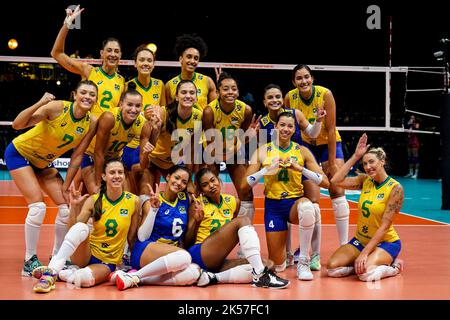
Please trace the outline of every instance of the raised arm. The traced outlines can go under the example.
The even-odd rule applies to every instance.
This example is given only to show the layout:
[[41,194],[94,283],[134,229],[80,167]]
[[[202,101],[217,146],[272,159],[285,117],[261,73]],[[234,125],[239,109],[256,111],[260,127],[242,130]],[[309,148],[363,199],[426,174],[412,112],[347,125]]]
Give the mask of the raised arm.
[[184,248],[188,248],[194,244],[197,234],[198,228],[202,221],[204,216],[203,205],[203,198],[201,194],[199,198],[197,198],[192,194],[189,195],[190,201],[188,223],[187,229],[186,233],[184,237]]
[[66,9],[66,17],[64,23],[59,32],[55,41],[51,52],[51,56],[62,66],[69,71],[73,73],[80,74],[83,79],[87,79],[92,68],[92,66],[84,62],[82,62],[68,56],[65,52],[65,40],[67,35],[69,31],[70,26],[75,19],[79,16],[84,9],[80,9],[78,5],[77,7],[73,12],[69,9]]
[[346,177],[352,168],[367,151],[370,145],[367,145],[367,135],[364,133],[360,138],[357,145],[355,152],[345,163],[334,175],[331,180],[331,183],[336,185],[342,188],[349,189],[357,190],[362,189],[363,183],[367,176],[363,174],[356,177]]
[[12,124],[13,129],[18,130],[33,126],[42,121],[50,118],[51,114],[50,110],[58,109],[62,109],[63,104],[62,101],[54,101],[55,97],[51,94],[46,92],[39,101],[34,104],[26,109],[20,112],[15,119]]

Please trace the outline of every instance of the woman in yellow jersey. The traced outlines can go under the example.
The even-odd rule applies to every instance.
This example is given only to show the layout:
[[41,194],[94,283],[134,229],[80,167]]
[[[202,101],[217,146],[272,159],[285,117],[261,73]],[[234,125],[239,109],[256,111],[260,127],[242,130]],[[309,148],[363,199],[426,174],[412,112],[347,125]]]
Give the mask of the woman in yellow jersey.
[[[138,76],[127,82],[127,87],[131,87],[137,90],[143,97],[143,113],[146,119],[149,119],[153,113],[159,113],[159,108],[166,105],[165,100],[165,95],[164,84],[161,80],[151,77],[155,62],[155,54],[145,45],[138,46],[133,55]],[[125,165],[129,173],[130,183],[131,190],[138,194],[144,194],[145,183],[141,184],[139,183],[142,175],[142,171],[139,163],[140,143],[140,134],[135,136],[131,142],[124,148],[122,158]]]
[[[319,86],[313,84],[314,80],[311,74],[311,69],[306,65],[300,64],[293,69],[292,76],[292,82],[296,88],[290,91],[285,98],[285,105],[294,109],[300,109],[310,122],[317,118],[318,109],[325,109],[326,115],[319,136],[315,139],[311,139],[302,133],[303,145],[307,146],[315,156],[317,161],[322,167],[327,176],[331,178],[334,174],[344,163],[344,157],[342,149],[341,138],[336,127],[336,105],[334,97],[331,91],[325,87]],[[347,243],[348,237],[349,206],[343,189],[334,185],[330,185],[329,193],[331,197],[339,240],[340,245]],[[314,196],[309,193],[313,200],[318,200],[320,196],[320,190],[316,187]]]
[[117,71],[122,53],[120,44],[118,40],[114,38],[109,38],[104,41],[100,53],[102,64],[100,67],[95,67],[89,64],[70,57],[64,52],[65,40],[73,21],[78,17],[84,9],[80,9],[78,5],[75,10],[66,9],[66,17],[63,25],[58,34],[51,52],[51,56],[62,66],[69,71],[80,75],[84,79],[92,80],[98,87],[98,93],[97,102],[92,111],[98,118],[103,111],[110,110],[118,106],[121,94],[124,89],[125,83],[124,79]]
[[126,273],[121,270],[115,272],[111,277],[110,281],[116,284],[119,290],[124,290],[133,286],[144,285],[188,285],[194,283],[200,277],[200,269],[198,265],[191,263],[191,255],[182,248],[189,219],[194,215],[194,211],[200,208],[186,191],[188,183],[191,179],[191,173],[186,167],[176,165],[171,168],[166,178],[167,182],[164,192],[159,192],[158,184],[154,193],[151,186],[147,185],[149,192],[143,203],[143,216],[137,232],[138,239],[135,244],[131,256],[131,265],[136,270]]
[[[256,287],[260,287],[280,289],[289,286],[289,281],[279,277],[270,270],[264,263],[261,257],[259,237],[247,216],[238,216],[240,200],[231,195],[222,193],[220,178],[210,169],[206,167],[199,170],[195,177],[195,182],[200,194],[200,203],[201,209],[195,211],[194,218],[189,220],[188,230],[185,239],[194,263],[198,264],[202,269],[202,274],[197,284],[199,287],[217,283],[250,283]],[[245,259],[227,260],[227,257],[238,243]],[[271,265],[271,261],[265,263]]]
[[[252,139],[256,134],[259,128],[259,118],[255,120],[251,107],[245,103],[237,99],[239,96],[238,86],[236,80],[226,73],[222,72],[217,81],[219,97],[211,102],[204,110],[202,119],[203,129],[205,132],[208,145],[216,146],[210,160],[205,158],[205,162],[209,164],[211,169],[217,174],[219,173],[219,163],[225,162],[230,176],[237,191],[241,204],[241,214],[247,215],[253,223],[254,214],[253,195],[251,189],[242,190],[240,181],[245,173],[247,166],[245,151],[245,143],[244,139]],[[209,141],[209,129],[215,130],[214,134]],[[219,134],[222,139],[219,141],[214,140]]]
[[[102,186],[99,194],[81,196],[81,190],[72,189],[70,205],[70,228],[57,255],[53,256],[48,267],[41,266],[33,271],[33,276],[40,279],[33,287],[34,292],[46,293],[55,288],[55,282],[57,278],[80,287],[90,287],[108,280],[110,273],[114,271],[117,265],[121,263],[124,248],[126,241],[133,246],[139,221],[140,199],[134,194],[124,191],[125,171],[123,164],[119,159],[108,159],[105,164],[102,176]],[[62,271],[65,261],[69,259],[82,269],[70,268]],[[90,218],[94,219],[92,232],[90,232],[87,222]]]
[[[154,189],[155,184],[159,183],[161,175],[166,177],[169,169],[176,164],[184,164],[192,171],[194,164],[194,156],[198,157],[200,154],[194,155],[195,150],[201,150],[201,139],[202,135],[201,127],[202,111],[193,107],[197,100],[197,90],[195,84],[189,80],[183,80],[178,83],[176,91],[176,100],[164,107],[160,108],[159,118],[162,124],[156,142],[154,149],[147,147],[150,138],[155,136],[150,133],[150,127],[144,127],[142,131],[140,161],[141,168],[145,168],[141,184],[144,183],[150,183]],[[190,192],[194,192],[193,191],[190,186]]]
[[[54,96],[47,93],[34,105],[24,110],[17,116],[12,125],[17,130],[34,126],[35,127],[17,137],[9,144],[5,151],[5,158],[7,167],[16,185],[25,198],[29,209],[25,223],[25,261],[22,275],[30,276],[33,269],[41,264],[36,254],[41,225],[45,217],[46,207],[42,190],[46,192],[58,207],[58,211],[55,222],[55,237],[53,251],[53,255],[57,253],[67,231],[68,210],[68,189],[80,165],[83,154],[96,132],[97,124],[95,117],[91,116],[90,111],[97,98],[97,87],[93,82],[85,80],[78,83],[75,91],[74,102],[55,100]],[[53,167],[52,162],[52,161],[74,148],[65,181],[64,182],[57,169]]]
[[[363,134],[360,138],[354,154],[336,173],[331,180],[331,184],[336,184],[345,189],[361,190],[358,206],[358,217],[357,228],[355,237],[335,251],[328,262],[327,270],[330,277],[342,277],[356,272],[361,281],[372,281],[396,275],[402,271],[403,261],[397,258],[401,249],[401,241],[393,226],[394,217],[400,212],[404,199],[404,193],[401,184],[388,175],[385,170],[386,160],[386,154],[382,148],[370,148],[367,144],[367,135]],[[365,173],[355,177],[345,177],[361,158]]]
[[201,37],[195,34],[185,34],[176,38],[174,51],[181,65],[181,73],[167,82],[165,86],[166,90],[166,99],[167,105],[175,100],[177,86],[181,80],[191,80],[197,88],[197,97],[198,97],[196,105],[201,111],[212,101],[217,97],[216,91],[216,87],[213,80],[208,76],[202,74],[195,71],[201,59],[203,59],[207,53],[207,45]]
[[278,115],[275,126],[277,138],[257,149],[253,155],[245,178],[242,182],[242,187],[250,188],[257,184],[261,177],[264,177],[265,192],[265,208],[264,217],[269,259],[273,260],[279,273],[286,268],[286,241],[288,233],[287,223],[299,224],[300,254],[297,270],[297,275],[300,280],[312,280],[313,276],[310,269],[310,249],[315,222],[317,218],[312,202],[304,195],[302,181],[303,175],[320,187],[329,187],[329,181],[320,168],[311,152],[307,148],[296,143],[291,140],[295,130],[295,115],[291,112],[284,112]]
[[[275,121],[278,115],[285,111],[295,113],[296,123],[296,128],[291,140],[301,145],[303,144],[302,137],[302,131],[310,138],[315,138],[319,135],[326,112],[323,108],[319,108],[317,117],[312,124],[308,121],[301,111],[297,109],[292,109],[284,106],[283,96],[281,88],[275,84],[270,84],[265,87],[263,103],[269,112],[260,119],[260,137],[261,131],[265,130],[266,141],[271,142],[275,127]],[[310,267],[312,271],[321,269],[320,260],[321,221],[319,202],[320,195],[317,194],[317,185],[303,176],[302,177],[302,183],[304,187],[305,196],[313,202],[314,209],[316,213],[316,218],[311,246],[312,251]],[[287,261],[288,265],[298,261],[299,249],[292,256],[291,249],[291,243],[290,239],[291,225],[288,223],[288,231],[286,247],[288,259]]]
[[[130,88],[123,92],[120,101],[120,108],[116,108],[110,111],[102,113],[98,121],[98,128],[95,136],[92,140],[83,157],[81,167],[83,180],[86,186],[87,190],[90,194],[97,193],[100,186],[103,165],[106,159],[113,158],[120,158],[124,147],[132,140],[135,135],[139,135],[145,122],[145,118],[141,115],[142,101],[142,95],[134,89]],[[124,189],[129,190],[129,186],[127,182]]]

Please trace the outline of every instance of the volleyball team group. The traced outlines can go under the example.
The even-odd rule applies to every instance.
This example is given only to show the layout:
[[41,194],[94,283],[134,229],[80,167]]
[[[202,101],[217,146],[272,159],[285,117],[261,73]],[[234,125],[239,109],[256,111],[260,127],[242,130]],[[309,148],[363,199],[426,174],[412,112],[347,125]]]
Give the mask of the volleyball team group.
[[[286,289],[292,280],[282,276],[285,269],[296,265],[298,281],[314,280],[314,271],[321,271],[321,213],[319,202],[321,187],[329,190],[337,229],[339,245],[326,263],[327,276],[344,277],[355,273],[361,281],[373,281],[399,274],[404,263],[399,258],[401,241],[393,226],[393,220],[400,211],[404,198],[402,186],[386,173],[387,158],[382,148],[370,148],[366,133],[361,136],[352,156],[345,162],[339,133],[336,128],[336,105],[331,90],[314,84],[310,67],[298,64],[292,71],[293,89],[284,96],[279,85],[269,83],[264,90],[263,102],[268,113],[256,118],[251,107],[240,100],[237,79],[217,68],[215,80],[195,71],[207,51],[206,43],[196,34],[187,34],[177,37],[174,50],[181,65],[181,73],[165,83],[151,76],[155,63],[155,53],[145,46],[139,46],[133,53],[137,75],[127,82],[118,72],[122,49],[119,40],[111,38],[105,39],[100,53],[102,64],[97,67],[70,57],[64,51],[66,38],[73,22],[84,11],[78,7],[74,10],[66,9],[66,19],[56,38],[51,55],[64,69],[82,76],[69,101],[59,100],[47,92],[39,101],[19,113],[13,123],[13,129],[32,128],[16,137],[6,148],[5,157],[9,172],[29,206],[25,224],[25,259],[22,275],[38,278],[32,289],[40,294],[56,289],[57,280],[88,288],[107,281],[115,284],[119,290],[145,285],[204,286],[222,283],[244,283],[263,288]],[[40,229],[46,213],[44,191],[58,207],[54,227],[54,244],[48,265],[43,265],[37,256]],[[264,184],[264,219],[268,258],[262,258],[259,237],[253,226],[254,212],[253,189],[262,180]],[[344,189],[360,190],[356,235],[348,240],[349,207]],[[225,193],[219,176],[220,163],[225,163],[238,196]],[[72,152],[65,180],[51,162],[67,152]],[[200,157],[209,149],[213,162],[192,161],[199,153]],[[365,172],[355,176],[346,176],[361,161]],[[245,154],[246,146],[256,139],[258,145],[252,154]],[[299,246],[297,250],[291,243],[291,232],[298,232]],[[207,136],[211,128],[221,134]],[[264,130],[268,141],[259,141]],[[235,258],[230,254],[237,245],[238,249]],[[212,148],[220,140],[222,149]]]

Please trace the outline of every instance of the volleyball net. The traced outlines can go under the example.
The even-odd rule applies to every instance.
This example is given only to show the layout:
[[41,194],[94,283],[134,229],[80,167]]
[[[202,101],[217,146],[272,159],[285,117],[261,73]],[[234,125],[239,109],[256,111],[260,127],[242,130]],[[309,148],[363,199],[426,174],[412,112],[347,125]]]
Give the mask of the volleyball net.
[[[310,65],[315,84],[330,88],[336,100],[336,123],[346,145],[349,149],[347,153],[352,152],[361,132],[367,132],[380,145],[393,142],[393,151],[404,143],[405,138],[400,133],[413,132],[419,134],[425,140],[431,140],[433,148],[439,144],[440,97],[444,91],[445,69],[438,67],[406,67]],[[0,93],[2,97],[0,104],[0,134],[2,140],[0,144],[0,158],[3,158],[4,149],[14,136],[20,134],[11,128],[12,121],[20,111],[38,101],[46,91],[54,94],[57,99],[69,100],[71,92],[80,79],[79,75],[72,74],[63,68],[51,57],[0,56]],[[293,88],[291,76],[295,64],[275,64],[212,62],[201,62],[198,70],[215,80],[215,68],[221,67],[223,71],[230,73],[238,82],[240,93],[240,99],[248,103],[258,115],[267,113],[262,104],[264,87],[270,83],[279,84],[285,94]],[[152,76],[165,82],[180,73],[180,63],[176,61],[156,61]],[[119,72],[127,81],[137,75],[133,60],[120,60]],[[413,113],[421,124],[420,129],[412,130],[406,126],[407,120]],[[79,59],[93,65],[98,65],[102,62],[97,59]]]

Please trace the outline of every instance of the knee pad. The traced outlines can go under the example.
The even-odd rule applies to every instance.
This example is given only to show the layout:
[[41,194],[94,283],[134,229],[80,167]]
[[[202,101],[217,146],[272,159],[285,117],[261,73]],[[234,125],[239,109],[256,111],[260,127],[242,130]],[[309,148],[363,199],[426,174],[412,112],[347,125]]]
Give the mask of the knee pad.
[[173,272],[185,269],[186,268],[191,264],[192,259],[190,255],[187,251],[183,250],[179,250],[174,252],[170,253],[163,257],[167,270],[167,272]]
[[315,224],[321,223],[321,212],[320,207],[318,203],[313,203],[314,210],[315,216]]
[[347,201],[345,196],[342,196],[331,200],[333,201],[332,202],[335,218],[337,220],[344,220],[348,219],[349,215],[349,205]]
[[70,283],[74,283],[76,287],[91,287],[95,285],[95,278],[92,271],[89,267],[85,267],[85,268],[80,269],[73,273],[73,274],[70,278]]
[[67,225],[69,218],[70,210],[67,204],[63,204],[58,206],[58,212],[55,220],[55,224],[57,224],[65,226]]
[[260,244],[258,236],[253,226],[251,225],[247,225],[242,227],[238,230],[238,234],[241,250],[245,258],[247,258],[256,255],[260,255]]
[[190,263],[184,270],[177,272],[173,275],[173,279],[176,285],[190,285],[197,281],[199,279],[200,275],[200,268],[197,264],[193,263]]
[[78,222],[70,228],[65,237],[64,241],[66,241],[75,249],[84,241],[88,238],[89,234],[89,228],[86,223]]
[[315,210],[313,204],[309,201],[302,201],[298,203],[297,208],[299,223],[301,229],[309,229],[313,227],[315,223]]
[[29,210],[26,219],[26,223],[32,226],[36,227],[40,227],[42,224],[44,220],[46,212],[46,204],[43,202],[37,202],[28,205]]
[[250,219],[251,223],[253,223],[254,213],[255,213],[255,209],[253,201],[241,201],[241,205],[240,210],[238,214],[238,216],[246,216]]
[[251,283],[253,279],[252,273],[253,267],[249,264],[242,264],[244,265],[239,265],[228,270],[230,271],[229,283]]

